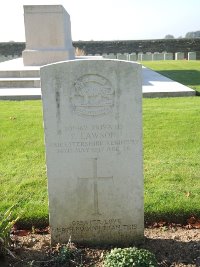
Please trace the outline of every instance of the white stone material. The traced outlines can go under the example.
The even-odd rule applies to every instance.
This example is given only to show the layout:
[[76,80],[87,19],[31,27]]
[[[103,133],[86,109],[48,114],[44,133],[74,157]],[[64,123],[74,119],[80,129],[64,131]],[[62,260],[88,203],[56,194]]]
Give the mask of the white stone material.
[[108,59],[116,59],[117,58],[115,54],[114,53],[110,53],[105,57]]
[[[196,95],[196,92],[188,87],[169,79],[165,80],[167,78],[147,68],[142,67],[143,87],[143,97],[164,97],[185,96],[189,96]],[[40,67],[34,66],[24,66],[22,58],[15,59],[0,63],[0,77],[4,78],[21,77],[39,77],[39,71]],[[0,88],[0,100],[18,100],[39,99],[41,98],[40,88]],[[95,57],[90,57],[91,60]]]
[[107,58],[107,53],[102,53],[102,57],[105,58]]
[[22,54],[25,67],[26,66],[39,66],[51,63],[70,59],[74,59],[74,49],[72,45],[71,30],[70,16],[66,11],[61,5],[28,5],[24,7],[24,21],[25,25],[26,47]]
[[152,61],[152,53],[146,53],[141,55],[141,60],[144,61]]
[[142,57],[143,53],[138,53],[138,61],[142,61]]
[[127,53],[123,54],[121,53],[117,53],[117,59],[122,60],[128,60],[128,54]]
[[129,56],[129,60],[132,61],[137,61],[137,54],[135,53],[131,53]]
[[196,60],[196,52],[188,52],[188,60]]
[[137,63],[103,59],[101,60],[77,60],[49,65],[41,68],[41,82],[44,120],[49,201],[50,221],[52,244],[68,242],[69,238],[74,242],[90,244],[130,244],[137,242],[143,238],[144,225],[143,218],[143,182],[142,129],[142,92],[141,65]]
[[173,53],[164,53],[164,60],[173,60]]
[[158,73],[153,71],[150,69],[143,66],[142,71],[143,69],[143,97],[148,97],[152,98],[157,97],[166,97],[191,96],[195,96],[196,92],[190,88],[172,80]]
[[184,53],[182,52],[178,52],[176,53],[175,54],[175,60],[183,60],[184,58]]
[[158,52],[152,54],[152,59],[153,61],[160,60],[164,60],[164,53],[156,53]]

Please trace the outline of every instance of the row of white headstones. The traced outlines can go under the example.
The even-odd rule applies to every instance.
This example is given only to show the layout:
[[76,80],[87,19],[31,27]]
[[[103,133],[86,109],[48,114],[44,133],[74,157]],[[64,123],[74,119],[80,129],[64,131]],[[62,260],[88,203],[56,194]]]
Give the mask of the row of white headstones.
[[[129,53],[119,53],[115,54],[113,53],[105,54],[105,53],[101,55],[100,54],[96,54],[92,55],[93,54],[88,54],[88,56],[102,56],[103,58],[112,59],[116,59],[130,61],[147,61],[166,60],[173,60],[173,53],[138,53],[138,55],[135,53],[127,54]],[[175,53],[175,60],[196,60],[197,56],[196,57],[196,52],[188,52],[187,56],[185,59],[185,54],[182,52],[179,52]],[[10,55],[8,56],[0,56],[0,62],[13,59],[19,57]]]
[[[74,242],[92,244],[131,244],[143,240],[144,232],[143,191],[142,114],[142,86],[141,65],[137,63],[108,59],[74,59],[69,16],[62,6],[24,6],[25,16],[26,49],[23,53],[24,65],[41,65],[53,63],[40,68],[45,136],[46,158],[48,182],[49,207],[52,244],[59,243],[67,243],[70,238]],[[61,60],[66,61],[54,63]]]
[[[192,60],[196,60],[196,52],[188,52],[187,54],[187,58],[185,58],[185,53],[181,52],[176,52],[174,58],[173,53],[165,53],[167,52],[159,53],[152,53],[148,52],[150,53],[137,53],[139,54],[133,53],[130,54],[126,53],[121,53],[113,54],[115,53],[106,54],[102,54],[103,58],[114,59],[124,60],[131,61],[147,61],[166,60],[173,60],[175,57],[175,60],[185,60],[183,59]],[[95,54],[95,56],[99,56],[99,54]]]

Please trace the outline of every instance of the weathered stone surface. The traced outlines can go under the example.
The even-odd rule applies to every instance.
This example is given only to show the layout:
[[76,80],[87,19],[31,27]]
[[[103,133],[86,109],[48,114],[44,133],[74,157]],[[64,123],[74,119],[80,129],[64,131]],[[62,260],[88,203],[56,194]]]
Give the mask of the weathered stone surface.
[[108,54],[107,53],[104,57],[104,58],[111,59],[116,59],[116,55],[112,53]]
[[72,45],[71,34],[71,28],[70,17],[64,8],[60,5],[34,5],[30,6],[24,6],[25,36],[26,34],[26,48],[22,53],[24,64],[27,66],[38,65],[38,66],[60,61],[66,60],[74,58],[74,49]]
[[71,235],[72,242],[92,244],[129,244],[142,239],[144,226],[143,219],[143,185],[142,162],[142,110],[141,65],[136,63],[113,60],[75,60],[46,66],[41,68],[41,79],[45,134],[47,168],[48,180],[50,223],[53,244],[67,242]]
[[144,54],[141,54],[141,60],[144,61],[152,61],[152,53],[148,53]]
[[122,60],[129,60],[129,55],[126,53],[123,54],[119,53],[117,55],[117,59]]
[[152,55],[152,59],[153,61],[160,60],[164,60],[164,53],[155,53],[153,54]]
[[164,53],[164,60],[173,60],[173,53]]
[[129,60],[132,61],[137,61],[137,54],[135,53],[131,53],[129,56]]
[[197,57],[196,52],[189,52],[188,55],[188,60],[196,60]]
[[182,52],[178,52],[176,53],[175,54],[175,60],[183,60],[184,58],[184,53]]

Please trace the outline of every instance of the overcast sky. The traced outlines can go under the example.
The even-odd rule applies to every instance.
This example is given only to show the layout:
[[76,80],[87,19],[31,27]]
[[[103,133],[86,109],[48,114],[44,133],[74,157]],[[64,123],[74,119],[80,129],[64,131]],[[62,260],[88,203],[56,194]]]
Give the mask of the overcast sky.
[[0,42],[7,41],[25,41],[23,13],[23,5],[38,4],[62,4],[65,8],[71,17],[72,39],[75,40],[123,40],[146,39],[155,39],[164,38],[166,34],[171,34],[178,38],[180,36],[184,37],[187,32],[200,30],[200,0],[99,0],[14,0],[1,0],[0,5]]

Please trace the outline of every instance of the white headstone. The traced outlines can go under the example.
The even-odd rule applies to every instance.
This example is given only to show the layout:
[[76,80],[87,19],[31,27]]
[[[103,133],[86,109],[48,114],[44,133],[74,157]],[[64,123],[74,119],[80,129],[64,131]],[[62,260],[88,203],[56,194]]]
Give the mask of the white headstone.
[[103,53],[102,56],[103,58],[107,58],[107,53]]
[[127,53],[123,54],[121,53],[117,53],[117,59],[122,60],[128,60],[128,54]]
[[188,52],[188,60],[196,60],[196,52]]
[[141,65],[136,63],[101,59],[103,60],[75,60],[46,66],[41,68],[41,82],[44,120],[49,200],[50,222],[52,243],[66,243],[71,238],[73,242],[93,244],[126,244],[136,242],[143,238],[143,187],[142,154],[142,105]]
[[160,53],[156,52],[152,54],[152,59],[153,61],[160,60],[164,60],[164,53]]
[[152,53],[146,53],[141,55],[141,60],[144,61],[151,61],[152,59]]
[[129,56],[129,60],[132,61],[137,61],[137,54],[135,53],[131,53]]
[[142,59],[143,53],[139,52],[141,53],[138,53],[138,61],[142,61]]
[[106,58],[109,59],[116,59],[116,55],[114,53],[110,53],[108,54],[107,54]]
[[178,52],[176,53],[175,54],[175,60],[183,60],[184,58],[184,53],[182,52]]
[[70,16],[66,11],[61,5],[33,5],[31,6],[24,6],[24,21],[25,25],[26,47],[22,54],[24,65],[37,65],[39,66],[51,63],[70,59],[74,59],[74,49],[72,45]]
[[164,56],[164,60],[173,60],[173,53],[166,53],[165,51]]

